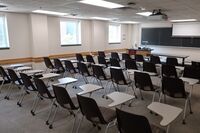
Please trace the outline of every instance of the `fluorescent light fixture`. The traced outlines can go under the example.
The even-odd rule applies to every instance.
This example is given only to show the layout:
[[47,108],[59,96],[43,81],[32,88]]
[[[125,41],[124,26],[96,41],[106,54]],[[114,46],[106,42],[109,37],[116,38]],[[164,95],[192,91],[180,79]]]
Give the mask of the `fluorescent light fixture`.
[[31,11],[35,13],[46,14],[54,15],[58,15],[63,16],[68,14],[66,13],[56,12],[52,11],[42,10],[33,10],[35,11]]
[[136,24],[140,22],[132,21],[123,21],[119,23],[128,24]]
[[125,7],[123,5],[115,3],[102,0],[83,0],[78,2],[91,5],[102,7],[108,8],[113,9],[111,8],[116,8]]
[[140,13],[136,13],[136,14],[144,16],[149,16],[153,13],[151,12],[138,12]]
[[198,20],[195,19],[182,19],[178,20],[171,20],[171,22],[193,22]]
[[106,21],[112,20],[112,18],[108,18],[98,17],[91,17],[91,19],[102,20],[108,20]]

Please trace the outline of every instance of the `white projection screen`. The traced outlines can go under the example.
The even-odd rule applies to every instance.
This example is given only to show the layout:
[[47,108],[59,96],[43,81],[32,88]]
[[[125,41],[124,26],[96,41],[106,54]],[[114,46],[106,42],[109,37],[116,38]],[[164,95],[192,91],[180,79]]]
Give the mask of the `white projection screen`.
[[174,23],[173,25],[172,36],[177,37],[200,37],[200,23],[198,22],[187,22],[183,23]]

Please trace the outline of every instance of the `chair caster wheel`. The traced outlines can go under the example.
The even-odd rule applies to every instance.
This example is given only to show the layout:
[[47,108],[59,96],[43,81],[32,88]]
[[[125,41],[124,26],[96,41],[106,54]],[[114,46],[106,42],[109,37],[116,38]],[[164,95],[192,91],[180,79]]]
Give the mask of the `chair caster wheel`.
[[101,127],[99,126],[97,126],[98,130],[101,130]]
[[193,114],[192,110],[191,112],[190,110],[190,114]]
[[49,123],[50,122],[46,121],[46,125],[49,125]]
[[182,123],[184,126],[186,124],[185,120],[183,120]]
[[20,107],[22,107],[21,103],[17,102],[17,105]]
[[26,91],[27,94],[30,94],[30,92]]
[[93,124],[93,127],[96,127],[96,124]]
[[53,129],[53,126],[51,125],[49,125],[49,129]]
[[35,115],[35,114],[33,110],[31,110],[31,113],[34,117]]
[[150,110],[150,114],[153,114],[152,110],[151,112]]
[[5,96],[4,99],[9,100],[9,97],[7,96]]

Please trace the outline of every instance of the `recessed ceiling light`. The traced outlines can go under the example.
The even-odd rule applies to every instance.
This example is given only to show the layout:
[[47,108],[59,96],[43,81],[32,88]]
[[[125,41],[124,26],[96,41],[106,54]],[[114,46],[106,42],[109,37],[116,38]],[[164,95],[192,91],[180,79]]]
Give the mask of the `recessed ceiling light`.
[[153,13],[149,12],[138,12],[140,13],[136,13],[136,14],[144,16],[149,16]]
[[178,20],[169,20],[172,22],[193,22],[198,20],[195,19],[182,19]]
[[113,8],[118,8],[125,7],[123,5],[115,3],[102,0],[83,0],[78,2],[91,5],[98,6],[112,9]]
[[140,22],[132,21],[123,21],[119,23],[130,24],[136,24]]
[[102,20],[106,20],[107,21],[112,20],[112,18],[108,18],[100,17],[91,17],[91,19]]
[[61,16],[67,15],[67,13],[56,12],[52,11],[42,10],[35,10],[31,12],[43,14],[58,15]]

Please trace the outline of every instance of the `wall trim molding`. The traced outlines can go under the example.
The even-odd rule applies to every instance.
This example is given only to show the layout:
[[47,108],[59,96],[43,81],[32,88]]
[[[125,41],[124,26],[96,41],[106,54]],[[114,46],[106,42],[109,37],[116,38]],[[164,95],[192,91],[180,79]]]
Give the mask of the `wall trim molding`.
[[[31,62],[38,63],[43,62],[43,58],[44,56],[42,57],[30,57],[20,58],[6,59],[0,60],[0,65],[13,64],[22,63],[26,63]],[[62,54],[49,55],[49,58],[53,59],[54,58],[68,58],[75,57],[76,52],[72,53]],[[111,49],[105,50],[104,49],[105,53],[116,52],[126,52],[127,48],[124,48],[120,49]],[[98,53],[98,51],[89,52],[89,51],[87,52],[80,52],[81,54],[85,56],[85,55],[90,54],[97,55]]]

